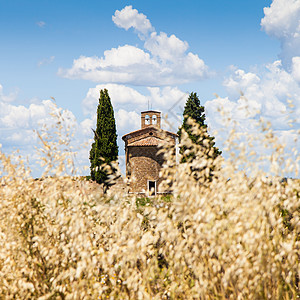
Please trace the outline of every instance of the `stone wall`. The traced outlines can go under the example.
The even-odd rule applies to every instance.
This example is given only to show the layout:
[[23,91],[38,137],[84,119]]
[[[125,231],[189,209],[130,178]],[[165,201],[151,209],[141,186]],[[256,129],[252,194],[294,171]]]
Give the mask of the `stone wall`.
[[156,181],[156,192],[161,193],[168,192],[161,189],[160,184],[163,179],[159,177],[160,170],[164,162],[163,154],[158,155],[159,147],[160,143],[169,143],[174,146],[174,150],[175,152],[176,138],[176,134],[161,129],[161,113],[157,111],[149,110],[141,113],[141,129],[128,133],[122,137],[125,143],[126,176],[129,180],[129,192],[136,193],[143,193],[148,194],[149,182],[150,181],[152,187]]
[[157,192],[165,192],[160,189],[159,185],[163,179],[159,177],[160,170],[164,161],[163,154],[156,154],[160,150],[155,146],[133,146],[127,148],[128,152],[129,160],[129,164],[127,167],[128,174],[130,177],[130,183],[129,187],[131,192],[143,192],[147,193],[148,189],[148,180],[152,181],[156,181]]

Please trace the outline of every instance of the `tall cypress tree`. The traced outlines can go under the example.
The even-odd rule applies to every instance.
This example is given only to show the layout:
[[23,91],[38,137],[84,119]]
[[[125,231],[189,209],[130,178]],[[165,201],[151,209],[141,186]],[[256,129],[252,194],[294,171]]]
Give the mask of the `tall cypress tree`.
[[[205,122],[206,119],[204,106],[201,106],[200,101],[196,93],[192,92],[189,96],[186,102],[183,114],[183,118],[184,117],[182,126],[178,130],[179,141],[181,141],[182,129],[186,131],[189,137],[193,144],[201,146],[206,149],[207,156],[202,158],[208,159],[212,158],[213,160],[222,153],[215,145],[214,138],[208,134],[207,126]],[[196,154],[192,151],[186,151],[192,148],[185,145],[180,146],[180,152],[182,155],[181,162],[191,162],[196,158]],[[192,125],[188,122],[189,118],[193,119],[195,123],[199,125],[201,132],[202,133],[196,134],[193,132]],[[195,167],[190,169],[195,173],[202,171]],[[211,179],[213,172],[213,168],[210,172],[209,179]],[[195,175],[196,179],[199,177]]]
[[91,179],[99,184],[104,183],[104,191],[106,192],[107,188],[112,184],[108,179],[110,172],[114,173],[117,171],[112,167],[112,162],[117,161],[118,155],[117,137],[115,121],[113,108],[111,102],[107,89],[105,89],[100,91],[100,96],[99,103],[97,109],[97,126],[94,132],[94,141],[91,148],[90,153],[90,161]]

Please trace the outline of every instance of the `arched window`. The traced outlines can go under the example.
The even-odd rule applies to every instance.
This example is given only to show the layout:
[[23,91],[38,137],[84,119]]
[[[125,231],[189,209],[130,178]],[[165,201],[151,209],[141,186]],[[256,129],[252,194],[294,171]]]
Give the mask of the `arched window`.
[[157,117],[158,116],[154,115],[152,117],[152,124],[155,125],[157,124]]
[[149,115],[146,115],[145,118],[145,125],[150,125],[150,119]]

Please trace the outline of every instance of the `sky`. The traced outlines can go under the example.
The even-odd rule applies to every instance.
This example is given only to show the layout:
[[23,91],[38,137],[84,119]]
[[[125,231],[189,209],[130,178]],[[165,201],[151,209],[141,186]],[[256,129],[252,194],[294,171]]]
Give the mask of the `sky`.
[[[100,89],[107,88],[113,104],[117,126],[120,165],[124,170],[124,144],[121,138],[124,134],[140,128],[140,112],[152,108],[168,115],[168,122],[164,122],[164,128],[176,132],[181,121],[184,104],[190,92],[196,92],[205,108],[210,131],[215,133],[217,145],[221,148],[228,132],[224,128],[224,119],[219,111],[220,106],[232,120],[238,122],[237,130],[243,133],[257,131],[255,124],[261,117],[272,122],[273,128],[281,143],[292,148],[296,135],[295,131],[300,128],[300,0],[255,0],[243,1],[203,0],[125,1],[115,0],[111,1],[93,0],[86,1],[64,0],[0,0],[0,141],[3,153],[11,153],[17,149],[27,158],[35,176],[40,176],[42,170],[35,165],[36,154],[35,147],[40,145],[36,131],[41,132],[44,124],[51,125],[53,121],[49,115],[54,97],[57,106],[74,129],[72,145],[77,152],[75,163],[81,174],[87,174],[82,165],[89,165],[89,150],[93,137],[91,128],[95,128],[97,107]],[[288,115],[294,119],[294,128],[289,127],[286,120],[291,99],[294,105],[293,112]]]

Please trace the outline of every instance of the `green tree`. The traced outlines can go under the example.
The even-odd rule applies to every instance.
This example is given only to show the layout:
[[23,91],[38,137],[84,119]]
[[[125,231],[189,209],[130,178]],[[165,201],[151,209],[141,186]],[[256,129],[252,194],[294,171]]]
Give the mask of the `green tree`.
[[[179,142],[181,142],[182,135],[184,130],[187,134],[192,143],[188,147],[185,143],[180,146],[181,160],[182,163],[188,162],[192,163],[196,159],[206,159],[207,161],[210,159],[215,160],[222,152],[215,146],[214,137],[209,135],[205,121],[205,111],[204,106],[201,105],[197,93],[192,92],[189,96],[186,102],[183,114],[183,118],[184,117],[182,126],[178,129]],[[198,179],[208,172],[202,172],[204,167],[198,168],[196,163],[191,168],[195,178]],[[210,166],[209,175],[207,176],[210,181],[213,175],[214,167]],[[199,145],[201,149],[201,157],[197,156],[195,150]]]
[[94,129],[94,141],[91,148],[90,153],[90,161],[91,179],[99,184],[103,184],[104,192],[106,192],[107,188],[112,184],[112,180],[109,180],[111,175],[113,175],[117,172],[112,163],[117,161],[118,155],[117,137],[115,121],[114,112],[109,95],[107,89],[105,89],[100,91],[100,96],[99,103],[97,109],[97,126],[95,131]]

